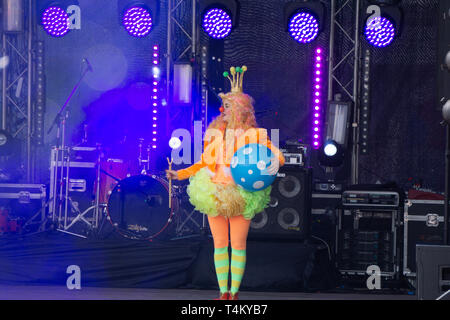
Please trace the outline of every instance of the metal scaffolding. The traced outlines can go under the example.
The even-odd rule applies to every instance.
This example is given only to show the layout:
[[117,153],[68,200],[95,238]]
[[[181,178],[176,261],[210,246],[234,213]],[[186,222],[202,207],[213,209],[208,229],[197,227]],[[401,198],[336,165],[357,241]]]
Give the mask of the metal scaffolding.
[[[199,66],[196,65],[197,58],[199,55],[198,49],[199,45],[199,29],[197,16],[198,6],[198,0],[168,0],[167,37],[166,70],[166,75],[167,79],[166,86],[166,92],[170,105],[173,83],[173,77],[174,65],[181,62],[186,63],[191,63],[193,70],[193,77],[195,85],[193,91],[193,106],[191,115],[192,125],[193,123],[193,116],[198,106],[200,105],[196,98],[198,94],[200,80],[199,73]],[[171,128],[170,123],[173,118],[169,112],[169,108],[167,108],[167,122],[166,129]]]
[[[22,162],[20,165],[24,167],[26,174],[26,182],[34,182],[34,161],[32,140],[33,130],[33,103],[32,99],[33,89],[33,42],[35,33],[34,18],[34,5],[32,0],[27,0],[19,10],[23,15],[22,17],[16,16],[10,16],[15,13],[16,5],[21,6],[20,2],[14,1],[4,1],[4,7],[3,18],[7,18],[10,20],[27,18],[23,22],[22,30],[12,30],[3,29],[2,36],[2,57],[9,57],[9,64],[2,69],[2,90],[1,99],[2,103],[1,122],[2,130],[4,130],[23,143]],[[6,10],[7,7],[12,10]]]
[[[359,132],[358,127],[360,102],[359,95],[360,63],[360,16],[361,0],[331,0],[330,27],[329,52],[328,91],[328,101],[335,100],[336,95],[340,94],[343,99],[347,98],[352,102],[353,110],[352,133],[352,149],[351,180],[352,184],[358,184]],[[335,45],[339,42],[339,46]]]

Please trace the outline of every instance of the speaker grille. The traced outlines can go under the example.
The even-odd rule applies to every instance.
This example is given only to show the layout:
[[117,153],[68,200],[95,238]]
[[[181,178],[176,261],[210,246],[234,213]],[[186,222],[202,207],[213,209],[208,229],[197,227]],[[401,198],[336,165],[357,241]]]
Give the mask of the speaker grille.
[[308,237],[310,233],[311,201],[311,169],[283,167],[281,168],[277,178],[272,186],[271,200],[267,208],[252,219],[249,232],[249,239],[265,239],[269,238],[274,239],[302,240]]

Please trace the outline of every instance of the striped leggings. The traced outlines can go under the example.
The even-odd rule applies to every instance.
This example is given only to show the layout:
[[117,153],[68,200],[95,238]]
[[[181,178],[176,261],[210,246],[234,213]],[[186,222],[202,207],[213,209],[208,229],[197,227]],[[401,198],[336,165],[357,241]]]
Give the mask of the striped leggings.
[[[246,245],[248,232],[251,220],[247,220],[242,216],[237,216],[230,218],[226,218],[222,216],[212,217],[208,216],[208,220],[213,237],[214,243],[214,260],[218,282],[221,293],[228,292],[228,277],[231,266],[231,285],[230,290],[232,294],[238,292],[245,269],[246,259]],[[229,242],[231,242],[231,265],[229,262],[229,255],[228,250]]]

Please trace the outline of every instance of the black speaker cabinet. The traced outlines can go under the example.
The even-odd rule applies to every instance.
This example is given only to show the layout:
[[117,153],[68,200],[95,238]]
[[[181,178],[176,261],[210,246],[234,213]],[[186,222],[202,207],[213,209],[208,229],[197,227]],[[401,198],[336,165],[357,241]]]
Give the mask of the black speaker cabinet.
[[439,298],[443,300],[450,300],[450,294],[444,294],[450,290],[450,246],[438,245],[432,245],[416,244],[416,251],[417,275],[417,296],[419,300],[434,300]]
[[249,239],[267,239],[292,240],[303,240],[309,237],[310,231],[311,203],[311,193],[312,177],[310,169],[301,168],[290,166],[281,167],[276,179],[272,185],[271,200],[268,207],[262,212],[256,215],[251,222],[249,233]]

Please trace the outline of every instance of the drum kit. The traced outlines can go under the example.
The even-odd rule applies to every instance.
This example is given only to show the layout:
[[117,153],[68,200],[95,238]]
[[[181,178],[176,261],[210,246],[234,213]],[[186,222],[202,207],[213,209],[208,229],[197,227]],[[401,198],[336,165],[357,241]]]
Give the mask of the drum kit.
[[104,147],[97,143],[94,147],[88,145],[84,136],[80,145],[71,147],[65,146],[52,148],[51,153],[49,205],[49,218],[53,222],[52,229],[83,238],[94,237],[103,238],[109,233],[114,232],[122,237],[135,240],[152,240],[156,238],[178,238],[202,233],[205,228],[205,218],[202,222],[196,221],[194,209],[188,212],[189,204],[181,204],[185,199],[185,185],[174,185],[166,179],[164,172],[152,172],[150,164],[151,146],[145,144],[145,139],[141,138],[133,145],[124,148],[128,152],[126,156],[116,157],[120,153],[110,147]]
[[[84,238],[88,237],[92,232],[101,233],[106,223],[113,227],[117,233],[126,238],[138,240],[151,240],[161,235],[171,223],[174,214],[179,208],[179,201],[183,187],[177,186],[171,186],[162,173],[158,174],[152,174],[149,169],[150,149],[146,148],[147,153],[144,158],[141,152],[135,161],[108,157],[105,149],[98,145],[94,147],[79,146],[73,147],[67,147],[63,150],[56,147],[52,147],[51,164],[51,174],[49,215],[56,226],[56,230]],[[139,147],[143,146],[143,139],[139,139]]]

